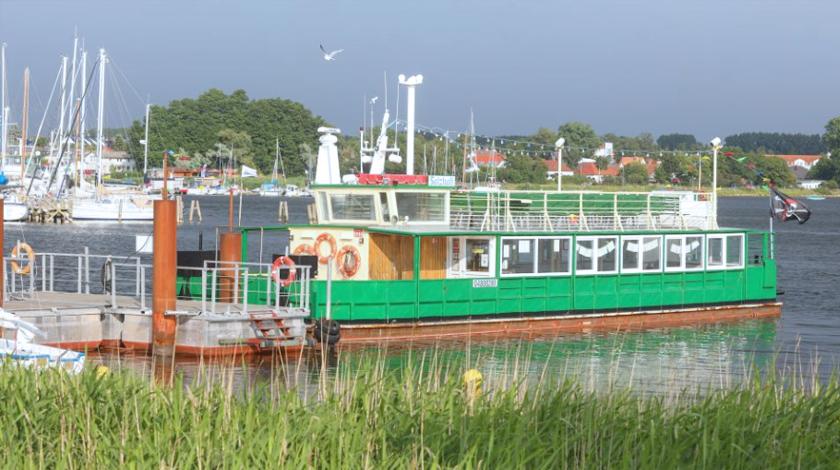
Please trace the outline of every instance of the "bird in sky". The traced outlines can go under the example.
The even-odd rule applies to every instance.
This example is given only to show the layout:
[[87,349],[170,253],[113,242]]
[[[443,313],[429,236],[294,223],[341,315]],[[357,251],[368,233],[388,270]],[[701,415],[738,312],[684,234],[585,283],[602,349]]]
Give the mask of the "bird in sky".
[[325,61],[332,61],[336,60],[336,55],[344,51],[342,50],[344,49],[340,49],[329,52],[325,49],[323,45],[320,45],[320,48],[323,53],[323,57]]

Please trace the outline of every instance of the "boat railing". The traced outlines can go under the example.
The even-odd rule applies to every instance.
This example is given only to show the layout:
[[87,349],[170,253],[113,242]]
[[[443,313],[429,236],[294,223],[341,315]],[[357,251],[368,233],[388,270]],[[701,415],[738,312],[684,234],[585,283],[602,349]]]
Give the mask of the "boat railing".
[[499,191],[477,192],[454,192],[450,199],[450,228],[483,231],[539,232],[582,231],[667,230],[712,229],[717,227],[711,194],[687,192],[614,193],[582,191],[558,192],[530,191]]
[[207,260],[201,270],[201,311],[213,314],[234,314],[245,315],[268,311],[281,312],[291,317],[308,316],[311,288],[310,266],[301,265],[275,265],[268,263],[218,261]]

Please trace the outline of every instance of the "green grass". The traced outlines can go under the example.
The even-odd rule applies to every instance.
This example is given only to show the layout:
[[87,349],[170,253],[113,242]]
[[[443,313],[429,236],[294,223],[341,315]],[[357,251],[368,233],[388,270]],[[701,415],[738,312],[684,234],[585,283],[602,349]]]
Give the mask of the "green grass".
[[187,386],[178,382],[171,386],[159,385],[126,371],[99,377],[91,369],[78,377],[51,370],[41,373],[7,367],[0,368],[0,451],[5,468],[112,468],[124,466],[139,468],[310,468],[434,468],[438,467],[531,468],[768,468],[772,467],[835,468],[840,460],[840,389],[837,381],[784,384],[778,379],[749,379],[738,388],[642,396],[630,390],[586,390],[576,383],[526,375],[490,386],[473,402],[462,384],[463,362],[423,356],[391,369],[383,357],[339,363],[334,374],[317,374],[289,389],[284,373],[238,389],[224,372],[208,381],[206,376]]

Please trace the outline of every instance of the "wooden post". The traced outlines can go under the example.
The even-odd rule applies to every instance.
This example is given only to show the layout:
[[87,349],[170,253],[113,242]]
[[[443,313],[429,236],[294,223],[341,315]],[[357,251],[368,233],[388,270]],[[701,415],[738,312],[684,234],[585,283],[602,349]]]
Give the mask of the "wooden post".
[[172,316],[166,316],[164,312],[176,309],[177,244],[176,202],[172,200],[159,200],[154,202],[153,255],[152,330],[153,352],[158,355],[172,355],[175,351],[175,335],[177,319]]

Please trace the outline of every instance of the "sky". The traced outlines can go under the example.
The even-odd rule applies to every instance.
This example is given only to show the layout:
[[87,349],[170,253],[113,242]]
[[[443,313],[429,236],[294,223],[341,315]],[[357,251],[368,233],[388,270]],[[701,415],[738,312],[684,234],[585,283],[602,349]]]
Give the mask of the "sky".
[[[228,92],[243,88],[251,98],[280,97],[298,101],[333,124],[355,133],[362,122],[364,97],[380,96],[375,113],[380,117],[384,103],[384,76],[387,72],[389,106],[394,114],[397,74],[424,74],[424,84],[417,89],[417,123],[458,132],[468,127],[470,109],[474,110],[477,133],[487,135],[531,134],[539,127],[555,128],[567,121],[587,121],[600,133],[628,134],[686,132],[703,139],[746,131],[821,132],[827,120],[840,114],[840,27],[840,3],[835,0],[518,0],[329,1],[229,0],[0,0],[0,41],[6,42],[12,122],[19,110],[23,67],[31,67],[33,86],[33,115],[39,116],[53,84],[61,55],[71,53],[75,28],[91,53],[106,47],[117,75],[125,77],[119,109],[105,113],[108,126],[120,127],[141,116],[146,96],[154,105],[197,95],[213,86]],[[345,50],[334,62],[324,62],[318,46]],[[404,91],[399,116],[405,119]]]

